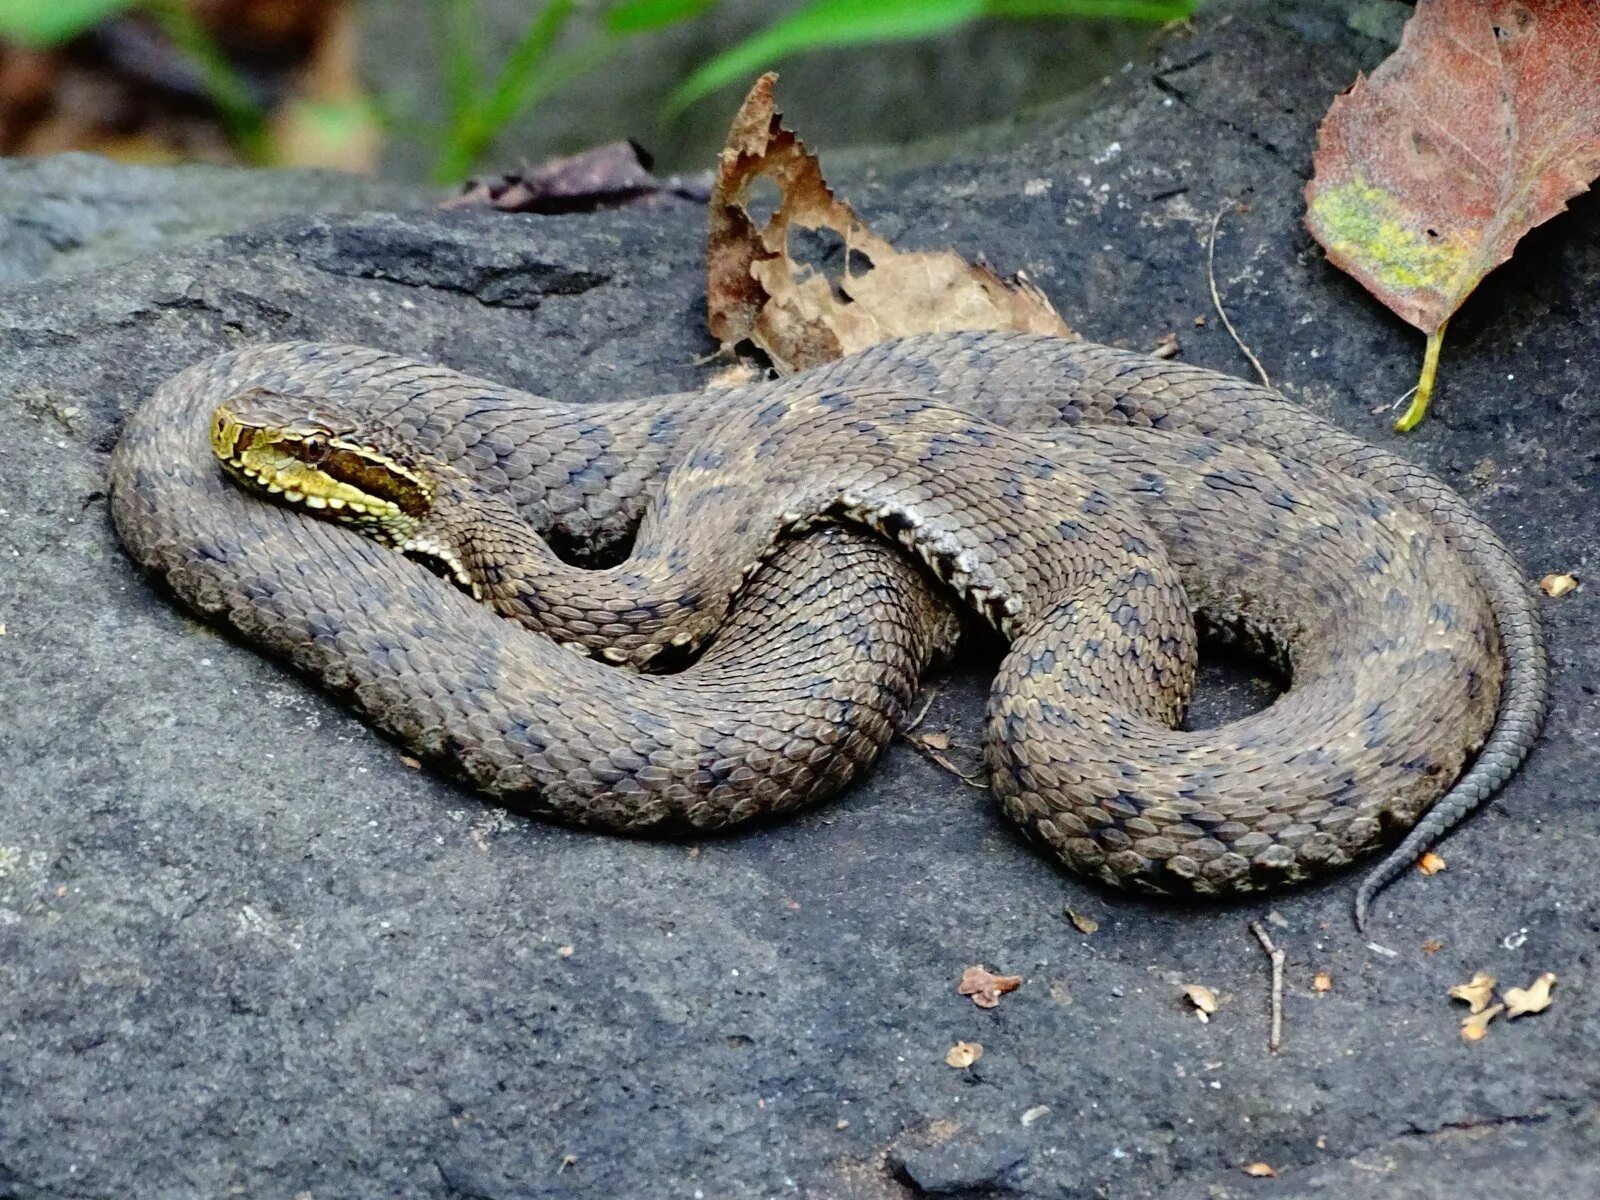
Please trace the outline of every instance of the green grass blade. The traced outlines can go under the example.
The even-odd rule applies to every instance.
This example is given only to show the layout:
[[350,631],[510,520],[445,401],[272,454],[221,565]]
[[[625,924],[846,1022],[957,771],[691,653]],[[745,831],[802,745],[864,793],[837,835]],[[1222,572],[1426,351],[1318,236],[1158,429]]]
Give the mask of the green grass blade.
[[657,30],[677,24],[694,17],[714,6],[719,0],[623,0],[607,9],[603,17],[604,29],[611,35],[624,36]]
[[32,46],[55,45],[68,40],[111,16],[136,6],[139,0],[3,0],[0,4],[0,39]]
[[982,14],[985,0],[819,0],[738,44],[701,66],[672,94],[666,109],[672,113],[725,85],[744,80],[792,54],[825,47],[855,45],[929,37],[960,26]]
[[436,28],[440,43],[449,123],[453,127],[466,120],[475,102],[475,83],[478,67],[476,58],[478,13],[476,0],[433,0]]

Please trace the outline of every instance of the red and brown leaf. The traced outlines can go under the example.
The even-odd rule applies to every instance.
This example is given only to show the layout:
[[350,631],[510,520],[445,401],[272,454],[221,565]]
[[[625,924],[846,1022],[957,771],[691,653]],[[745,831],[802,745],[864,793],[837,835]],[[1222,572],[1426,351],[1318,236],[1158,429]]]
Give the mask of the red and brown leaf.
[[1405,320],[1430,335],[1429,362],[1435,362],[1444,324],[1487,273],[1508,258],[1527,231],[1557,214],[1600,173],[1600,4],[1567,0],[1421,0],[1394,54],[1334,102],[1319,131],[1313,178],[1306,188],[1308,228],[1335,262]]

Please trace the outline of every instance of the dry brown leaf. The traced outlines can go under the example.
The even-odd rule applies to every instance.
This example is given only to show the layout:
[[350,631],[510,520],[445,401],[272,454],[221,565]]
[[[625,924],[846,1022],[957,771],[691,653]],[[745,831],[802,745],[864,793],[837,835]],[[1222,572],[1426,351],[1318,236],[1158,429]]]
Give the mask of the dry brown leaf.
[[1335,100],[1320,128],[1312,181],[1306,187],[1307,225],[1334,263],[1355,277],[1382,302],[1430,337],[1417,396],[1396,427],[1411,429],[1426,410],[1445,324],[1487,273],[1510,257],[1521,236],[1558,213],[1600,173],[1600,4],[1555,0],[1420,0],[1395,53]]
[[1331,991],[1333,986],[1331,974],[1327,972],[1319,972],[1314,977],[1312,982],[1313,990],[1317,992],[1322,993]]
[[1443,948],[1444,944],[1441,939],[1433,938],[1429,938],[1423,942],[1421,947],[1426,954],[1433,955]]
[[[731,125],[710,202],[708,252],[708,314],[710,330],[726,348],[748,338],[784,373],[811,367],[898,336],[931,331],[1006,329],[1074,336],[1043,294],[1020,274],[1009,283],[982,264],[968,264],[952,251],[902,252],[874,234],[848,205],[834,197],[815,158],[796,135],[783,127],[772,96],[776,75],[768,73],[756,81]],[[831,231],[845,243],[841,275],[835,280],[792,257],[788,231],[792,228]],[[748,205],[752,184],[763,176],[777,185],[780,201],[760,228]]]
[[1164,359],[1174,359],[1181,353],[1181,346],[1176,332],[1168,332],[1160,338],[1150,352],[1152,357]]
[[1418,869],[1424,876],[1431,876],[1445,869],[1447,865],[1446,861],[1438,854],[1432,851],[1427,851],[1418,859]]
[[1577,590],[1580,584],[1579,578],[1573,574],[1569,572],[1548,574],[1540,580],[1540,586],[1547,596],[1554,598],[1559,598]]
[[1023,981],[1022,976],[1002,976],[993,974],[980,965],[966,968],[958,984],[958,994],[970,997],[975,1005],[982,1008],[997,1008],[1002,994],[1015,990]]
[[406,755],[400,755],[400,762],[409,769],[420,770],[422,765],[419,759],[412,756]]
[[1241,1168],[1246,1175],[1258,1178],[1277,1178],[1278,1174],[1275,1169],[1265,1162],[1258,1161],[1248,1164]]
[[703,202],[706,198],[705,181],[672,176],[663,180],[652,173],[652,157],[637,142],[621,141],[598,146],[570,156],[557,157],[497,177],[467,180],[460,194],[442,203],[442,208],[488,208],[509,212],[561,213],[588,212],[658,201],[661,196],[672,196]]
[[1484,1037],[1489,1023],[1506,1009],[1504,1004],[1497,1003],[1492,1006],[1463,1019],[1461,1023],[1461,1038],[1468,1041],[1478,1041]]
[[984,1052],[982,1045],[975,1042],[957,1041],[947,1052],[944,1060],[947,1065],[953,1068],[962,1069],[970,1067],[980,1059]]
[[924,747],[934,750],[948,750],[951,745],[950,737],[947,732],[939,731],[931,731],[912,735],[913,739],[921,743]]
[[1450,997],[1468,1003],[1471,1014],[1480,1014],[1492,1001],[1496,980],[1494,976],[1483,972],[1478,972],[1469,983],[1453,986],[1449,991]]
[[1551,989],[1557,981],[1557,977],[1554,973],[1544,972],[1527,989],[1513,988],[1505,990],[1506,1010],[1506,1018],[1510,1019],[1526,1014],[1537,1013],[1545,1010],[1551,1003]]
[[1078,931],[1090,936],[1099,930],[1100,925],[1097,920],[1087,915],[1079,913],[1069,906],[1065,910],[1065,914]]
[[1217,1011],[1218,1003],[1214,992],[1208,987],[1198,984],[1184,984],[1183,994],[1193,1006],[1199,1018],[1203,1023],[1209,1021],[1210,1016]]

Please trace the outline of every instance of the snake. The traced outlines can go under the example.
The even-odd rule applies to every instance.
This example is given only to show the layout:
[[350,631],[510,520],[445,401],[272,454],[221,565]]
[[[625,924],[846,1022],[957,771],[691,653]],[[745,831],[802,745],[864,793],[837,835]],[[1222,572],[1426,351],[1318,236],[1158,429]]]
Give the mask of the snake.
[[[1456,492],[1404,458],[1371,445],[1269,388],[1171,360],[1051,335],[973,331],[906,336],[786,377],[647,397],[564,403],[373,348],[313,342],[242,346],[167,379],[128,417],[109,466],[112,517],[128,553],[180,601],[317,681],[411,753],[496,800],[539,817],[627,835],[719,830],[820,802],[863,774],[898,729],[928,667],[984,628],[1004,645],[984,720],[984,762],[1003,811],[1071,870],[1116,887],[1160,894],[1229,895],[1278,888],[1327,874],[1402,838],[1355,892],[1358,927],[1377,892],[1512,776],[1538,737],[1549,670],[1532,593],[1512,553]],[[1181,729],[1202,637],[1260,654],[1287,682],[1267,708],[1216,728]]]

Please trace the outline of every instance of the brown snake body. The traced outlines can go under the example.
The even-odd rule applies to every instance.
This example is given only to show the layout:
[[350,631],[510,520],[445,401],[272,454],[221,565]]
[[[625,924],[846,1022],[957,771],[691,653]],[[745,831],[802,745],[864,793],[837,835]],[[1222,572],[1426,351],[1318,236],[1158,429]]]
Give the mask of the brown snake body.
[[[216,616],[350,700],[375,725],[490,794],[555,819],[626,831],[719,827],[820,799],[864,768],[891,734],[929,658],[952,637],[946,597],[953,593],[1011,641],[991,697],[985,755],[1005,810],[1077,871],[1138,890],[1228,893],[1286,884],[1345,864],[1407,826],[1410,838],[1362,885],[1357,912],[1400,866],[1499,786],[1529,749],[1543,716],[1546,664],[1530,596],[1510,553],[1444,484],[1263,389],[1213,373],[1098,346],[1029,335],[970,333],[905,338],[790,379],[725,390],[572,407],[368,349],[299,343],[234,351],[176,375],[131,418],[112,462],[113,515],[129,551],[195,609]],[[550,636],[521,629],[367,536],[247,494],[219,471],[206,435],[216,405],[255,388],[349,413],[439,461],[449,486],[432,521],[472,557],[491,605]],[[1215,730],[1175,731],[1194,676],[1193,608],[1209,625],[1264,647],[1290,669],[1292,685],[1269,709]],[[591,661],[556,642],[639,664],[712,639],[709,649],[681,674],[638,676]],[[598,571],[569,565],[549,550],[612,559],[636,537],[625,560]],[[941,579],[937,586],[886,543],[899,542]]]

